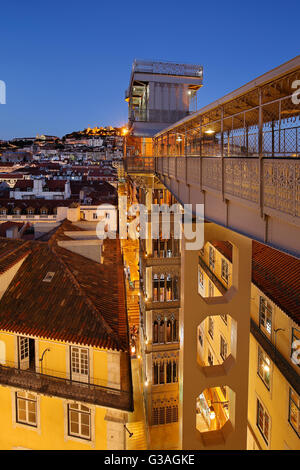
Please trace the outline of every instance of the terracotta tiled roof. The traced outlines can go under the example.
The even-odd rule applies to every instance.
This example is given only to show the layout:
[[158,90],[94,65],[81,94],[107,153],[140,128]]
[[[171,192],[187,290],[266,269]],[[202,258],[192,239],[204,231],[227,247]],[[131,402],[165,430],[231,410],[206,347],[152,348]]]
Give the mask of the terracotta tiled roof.
[[[300,260],[294,257],[256,241],[252,241],[252,282],[283,311],[298,324],[300,324]],[[228,242],[213,242],[212,244],[232,263],[232,245]]]
[[260,243],[253,241],[252,268],[252,282],[261,290],[291,318],[298,324],[300,324],[300,260],[289,255]]
[[[14,332],[20,334],[26,334],[69,342],[117,350],[128,351],[128,341],[127,320],[123,266],[119,240],[104,240],[104,264],[97,263],[78,255],[58,246],[57,241],[65,238],[64,230],[74,230],[74,226],[67,221],[55,232],[48,242],[29,242],[30,252],[0,302],[0,329]],[[47,273],[55,273],[50,283],[44,280]],[[0,252],[2,252],[2,243],[0,239]]]
[[25,257],[30,254],[30,247],[29,242],[25,242],[20,240],[12,240],[5,238],[0,238],[0,274],[2,274],[12,267],[21,260]]

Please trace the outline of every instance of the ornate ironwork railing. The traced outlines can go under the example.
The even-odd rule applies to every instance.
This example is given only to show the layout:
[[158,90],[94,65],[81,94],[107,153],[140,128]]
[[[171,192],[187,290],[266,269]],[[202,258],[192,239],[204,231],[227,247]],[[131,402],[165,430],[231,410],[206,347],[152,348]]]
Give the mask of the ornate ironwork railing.
[[157,157],[155,166],[158,176],[170,178],[189,185],[196,186],[203,190],[218,192],[226,198],[235,197],[258,205],[261,204],[266,209],[271,209],[293,217],[300,217],[300,158],[289,157],[279,158],[281,157],[272,158],[266,157],[261,160],[257,157],[227,157],[223,159],[219,157]]
[[128,411],[132,411],[133,405],[132,390],[121,390],[89,383],[80,382],[60,377],[39,373],[30,369],[25,370],[0,364],[0,384],[32,391],[37,393],[69,399]]

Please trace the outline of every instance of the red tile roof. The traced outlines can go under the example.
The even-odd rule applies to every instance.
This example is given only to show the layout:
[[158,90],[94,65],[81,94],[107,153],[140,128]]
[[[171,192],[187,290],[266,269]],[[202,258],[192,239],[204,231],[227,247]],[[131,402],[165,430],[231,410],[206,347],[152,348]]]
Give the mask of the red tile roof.
[[[58,246],[57,241],[66,238],[63,231],[74,230],[74,225],[65,221],[48,242],[29,242],[30,252],[0,302],[0,329],[35,336],[122,351],[128,351],[129,345],[128,340],[127,317],[125,298],[124,274],[119,240],[104,240],[104,263],[100,264],[73,253],[64,248]],[[55,273],[51,282],[42,281],[49,272]],[[0,252],[2,253],[2,242],[0,239]]]

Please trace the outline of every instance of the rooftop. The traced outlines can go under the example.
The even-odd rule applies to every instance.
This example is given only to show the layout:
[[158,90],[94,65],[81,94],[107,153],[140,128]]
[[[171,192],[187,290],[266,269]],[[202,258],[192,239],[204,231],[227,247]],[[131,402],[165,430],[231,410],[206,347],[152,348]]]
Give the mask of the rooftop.
[[[3,272],[21,259],[27,256],[0,302],[0,329],[21,334],[120,351],[128,351],[129,346],[128,341],[127,320],[123,266],[119,240],[104,240],[103,264],[100,264],[59,246],[58,241],[68,239],[64,232],[81,230],[65,220],[62,225],[54,232],[48,241],[24,242],[17,240],[0,239],[0,272]],[[51,282],[43,282],[49,272],[55,273]]]

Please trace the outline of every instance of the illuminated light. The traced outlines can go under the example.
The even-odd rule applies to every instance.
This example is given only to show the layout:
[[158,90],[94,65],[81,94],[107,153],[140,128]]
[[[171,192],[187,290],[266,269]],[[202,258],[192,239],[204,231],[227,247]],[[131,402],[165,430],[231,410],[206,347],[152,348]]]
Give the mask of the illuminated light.
[[191,90],[190,91],[189,89],[188,94],[191,95]]
[[129,131],[128,130],[128,129],[124,127],[123,129],[122,127],[122,134],[123,136],[127,135]]
[[204,132],[207,134],[213,134],[215,131],[211,129],[209,129]]
[[131,349],[131,353],[134,354],[136,350],[135,346],[132,346]]
[[264,366],[264,371],[267,372],[269,372],[270,371],[270,367],[267,365]]
[[176,139],[177,142],[181,142],[182,140],[182,139],[179,135]]
[[139,359],[141,359],[141,356],[139,355],[136,357]]
[[145,386],[147,387],[149,383],[147,379],[145,381]]
[[210,414],[210,418],[211,420],[215,419],[216,415],[214,411],[211,411]]

